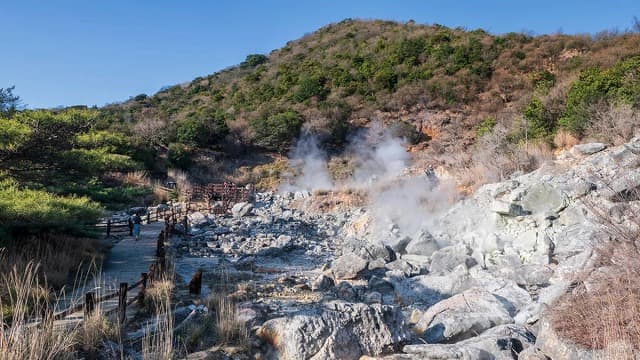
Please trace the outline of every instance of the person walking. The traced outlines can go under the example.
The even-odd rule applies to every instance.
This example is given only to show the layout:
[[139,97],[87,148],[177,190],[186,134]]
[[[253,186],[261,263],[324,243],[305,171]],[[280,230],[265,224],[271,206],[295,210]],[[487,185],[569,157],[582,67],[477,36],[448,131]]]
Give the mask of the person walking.
[[138,241],[141,229],[142,218],[137,214],[139,213],[135,213],[132,218],[133,228],[133,234],[135,237],[135,241]]

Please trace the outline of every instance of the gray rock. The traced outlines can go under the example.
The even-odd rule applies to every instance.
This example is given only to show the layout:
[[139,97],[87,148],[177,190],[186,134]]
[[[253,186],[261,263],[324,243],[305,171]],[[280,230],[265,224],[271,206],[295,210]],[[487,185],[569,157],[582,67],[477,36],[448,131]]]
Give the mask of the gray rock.
[[385,352],[392,352],[411,337],[404,327],[404,319],[401,312],[394,307],[376,304],[370,305],[359,303],[352,304],[339,301],[325,303],[323,308],[304,310],[287,317],[273,319],[266,322],[257,330],[257,335],[274,348],[279,359],[335,359],[354,360],[358,359],[363,355],[379,355]]
[[552,212],[558,213],[568,206],[568,196],[548,183],[536,183],[530,187],[522,200],[522,206],[529,212],[533,214],[539,213]]
[[497,297],[483,289],[474,287],[440,302],[429,308],[421,317],[414,327],[414,332],[421,334],[428,343],[449,342],[455,342],[471,337],[497,325],[513,323],[513,319],[509,313],[509,309]]
[[640,170],[628,171],[623,175],[618,177],[609,184],[609,189],[608,199],[614,202],[639,200],[640,195],[638,191],[640,188]]
[[253,205],[251,203],[245,202],[239,202],[241,203],[237,203],[231,208],[232,213],[235,218],[239,218],[245,216],[253,209]]
[[376,292],[384,293],[393,292],[394,289],[392,284],[384,279],[378,277],[374,275],[369,279],[368,284],[368,288],[373,291],[378,291]]
[[463,244],[458,244],[456,245],[448,246],[434,252],[431,257],[431,262],[429,270],[429,273],[437,275],[442,275],[450,272],[458,266],[462,264],[469,268],[477,265],[477,261],[472,257],[470,255],[472,250]]
[[356,290],[352,285],[345,281],[340,281],[335,288],[335,294],[337,298],[349,302],[356,302],[358,298],[358,294]]
[[595,351],[586,349],[574,344],[570,340],[561,339],[557,332],[553,328],[549,320],[545,316],[541,320],[536,343],[536,347],[540,349],[544,354],[553,359],[587,360],[594,359],[602,359],[607,358],[602,351]]
[[640,155],[640,137],[635,137],[629,142],[625,144],[624,143],[624,147],[633,153],[633,154]]
[[441,248],[435,239],[429,232],[425,231],[420,231],[409,243],[406,247],[406,253],[420,255],[429,256],[435,251]]
[[399,280],[393,282],[396,297],[402,304],[410,304],[417,303],[427,306],[431,306],[446,298],[473,287],[480,287],[497,296],[509,307],[510,315],[514,315],[518,310],[531,303],[531,297],[526,290],[522,289],[512,280],[501,278],[497,278],[488,272],[475,267],[468,270],[463,264],[447,275],[422,275]]
[[515,203],[499,200],[495,200],[492,205],[492,211],[501,215],[514,217],[519,216],[528,215],[528,212],[522,208],[522,205]]
[[364,259],[371,260],[382,259],[386,262],[395,260],[395,254],[392,249],[386,247],[381,241],[373,239],[365,239],[349,238],[343,243],[342,250],[342,254],[353,253]]
[[374,292],[369,292],[364,295],[363,301],[368,304],[378,304],[382,303],[382,296],[379,292],[373,291]]
[[377,258],[379,259],[370,260],[367,268],[370,270],[383,269],[385,268],[386,262],[383,258]]
[[357,277],[359,273],[367,268],[368,261],[352,253],[347,253],[334,260],[331,267],[331,271],[336,279],[352,279]]
[[311,197],[311,193],[307,191],[296,191],[293,196],[294,200],[303,200]]
[[571,152],[575,154],[585,155],[589,155],[597,153],[603,150],[607,147],[606,144],[600,143],[589,143],[585,144],[579,144],[572,147]]
[[334,280],[328,276],[322,274],[316,278],[312,283],[310,288],[314,291],[326,291],[332,289],[335,284]]
[[432,360],[457,359],[475,360],[477,359],[496,360],[512,360],[518,358],[518,354],[530,347],[535,341],[535,335],[525,327],[512,324],[498,326],[488,330],[476,337],[472,338],[453,344],[439,344],[407,345],[402,348],[404,352],[413,356],[403,359],[419,360],[417,359]]
[[418,267],[413,265],[407,261],[402,259],[399,259],[394,261],[390,262],[385,265],[385,268],[390,271],[398,271],[402,273],[404,277],[410,277],[420,275],[422,270]]
[[198,227],[208,225],[210,222],[207,216],[199,212],[195,212],[188,215],[189,222],[192,226],[196,226]]

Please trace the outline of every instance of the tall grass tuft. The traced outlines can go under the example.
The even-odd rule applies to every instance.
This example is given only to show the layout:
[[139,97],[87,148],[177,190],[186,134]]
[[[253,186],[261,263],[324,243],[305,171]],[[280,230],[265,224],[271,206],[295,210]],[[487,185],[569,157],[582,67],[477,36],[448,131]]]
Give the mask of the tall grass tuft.
[[168,280],[164,279],[154,283],[154,286],[148,289],[147,296],[151,297],[151,302],[155,305],[153,322],[147,326],[142,342],[142,357],[146,360],[170,360],[174,354],[173,334],[174,326],[171,302],[171,292],[173,288],[173,283]]
[[77,335],[79,331],[79,325],[72,323],[62,327],[55,326],[52,317],[46,317],[38,324],[29,322],[37,315],[44,314],[46,309],[50,307],[50,301],[46,284],[40,283],[38,275],[38,265],[29,262],[22,271],[15,267],[12,271],[1,276],[2,292],[0,299],[1,310],[0,321],[3,325],[0,329],[0,359],[32,360],[49,359],[64,359],[71,358],[77,345]]

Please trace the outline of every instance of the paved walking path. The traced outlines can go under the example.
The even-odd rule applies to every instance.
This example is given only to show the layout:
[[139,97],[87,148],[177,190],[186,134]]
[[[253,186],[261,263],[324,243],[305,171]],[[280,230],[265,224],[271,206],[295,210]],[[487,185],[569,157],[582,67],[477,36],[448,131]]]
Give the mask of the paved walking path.
[[[85,293],[93,289],[98,297],[117,291],[121,282],[125,282],[131,285],[139,281],[142,273],[148,272],[150,264],[154,263],[156,259],[157,238],[164,226],[164,221],[142,225],[139,240],[131,236],[127,236],[113,246],[104,262],[100,277],[88,281],[86,285],[75,291],[70,297],[83,303]],[[83,311],[78,311],[57,322],[62,325],[79,321],[83,318]],[[110,311],[118,307],[118,298],[116,297],[100,304],[102,311]],[[141,287],[137,287],[129,292],[128,299],[135,297]],[[68,306],[68,301],[62,307]]]

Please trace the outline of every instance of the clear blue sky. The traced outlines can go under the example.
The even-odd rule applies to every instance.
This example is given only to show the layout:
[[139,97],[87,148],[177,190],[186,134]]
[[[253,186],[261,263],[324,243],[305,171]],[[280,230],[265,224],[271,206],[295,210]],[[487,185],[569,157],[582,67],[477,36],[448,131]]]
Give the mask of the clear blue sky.
[[460,26],[469,29],[482,28],[493,33],[528,30],[536,34],[561,32],[568,33],[594,33],[601,30],[617,28],[621,30],[631,27],[634,15],[640,17],[640,0],[575,1],[553,0],[495,0],[487,1],[455,0],[442,1],[414,0],[285,0],[263,1],[121,0],[0,0],[0,87],[16,86],[15,91],[29,107],[51,107],[76,104],[95,105],[121,101],[140,93],[153,94],[163,86],[185,82],[241,62],[249,53],[267,53],[326,24],[347,18],[382,19],[405,21],[412,19],[419,23],[437,23],[452,27]]

